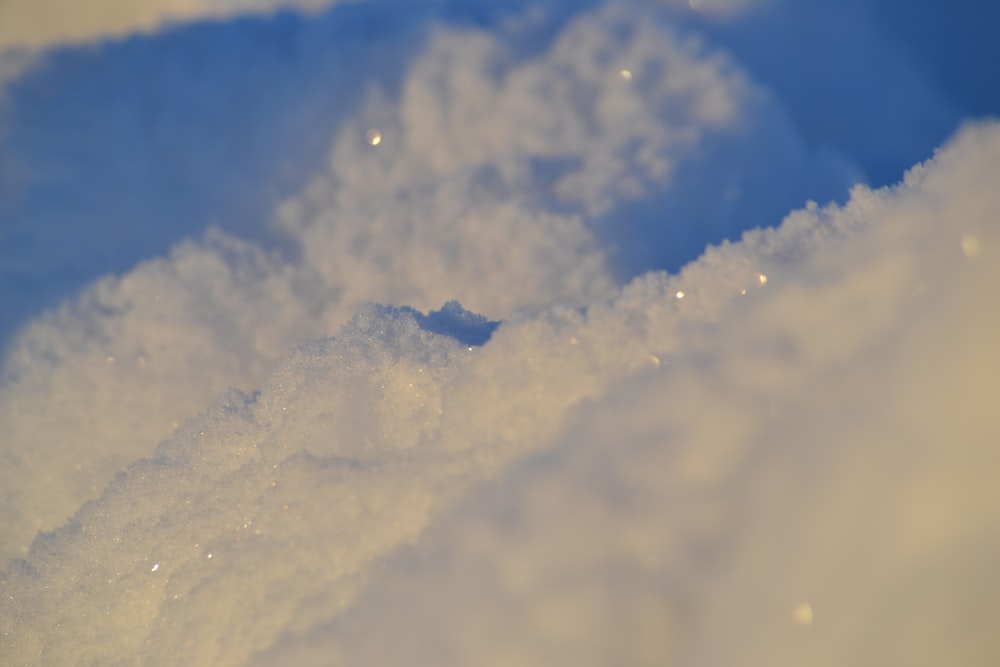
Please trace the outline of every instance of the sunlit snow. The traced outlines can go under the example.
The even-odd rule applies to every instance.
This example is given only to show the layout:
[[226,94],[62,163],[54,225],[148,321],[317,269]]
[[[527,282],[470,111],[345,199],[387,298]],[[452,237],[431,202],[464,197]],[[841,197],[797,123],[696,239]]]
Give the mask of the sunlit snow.
[[[895,665],[992,665],[1000,653],[998,439],[1000,232],[1000,123],[980,116],[997,110],[941,72],[990,80],[993,66],[952,57],[950,26],[980,35],[956,9],[936,62],[917,60],[905,46],[927,27],[913,18],[886,26],[908,3],[688,0],[530,3],[293,0],[99,3],[13,1],[0,7],[0,657],[2,665]],[[832,47],[827,28],[850,24],[854,39]]]

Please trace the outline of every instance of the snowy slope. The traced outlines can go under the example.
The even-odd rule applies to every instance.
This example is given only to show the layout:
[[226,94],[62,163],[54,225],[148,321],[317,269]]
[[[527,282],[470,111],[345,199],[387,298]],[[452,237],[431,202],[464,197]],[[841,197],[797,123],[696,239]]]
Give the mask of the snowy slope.
[[[1000,650],[995,639],[1000,503],[991,481],[999,467],[992,385],[1000,367],[995,173],[1000,172],[1000,125],[958,122],[984,100],[945,86],[883,23],[893,4],[819,4],[810,12],[783,2],[393,3],[300,3],[314,12],[269,14],[273,3],[137,4],[126,14],[95,13],[72,34],[28,3],[4,7],[27,28],[0,34],[5,43],[46,47],[0,57],[0,334],[5,345],[0,382],[0,662],[7,664],[371,664],[986,665]],[[800,48],[795,68],[774,57],[819,26],[816,54]],[[849,25],[857,41],[842,44],[831,27]]]

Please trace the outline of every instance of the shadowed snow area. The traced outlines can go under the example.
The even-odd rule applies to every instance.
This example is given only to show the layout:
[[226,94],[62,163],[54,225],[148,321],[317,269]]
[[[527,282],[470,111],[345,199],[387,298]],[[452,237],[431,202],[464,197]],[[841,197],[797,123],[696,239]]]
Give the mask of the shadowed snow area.
[[[1000,558],[996,383],[1000,370],[1000,256],[1000,122],[970,121],[894,186],[856,184],[866,174],[883,174],[957,121],[964,103],[905,58],[861,2],[801,13],[779,1],[483,3],[162,1],[94,12],[79,23],[46,20],[63,2],[4,5],[0,44],[51,48],[0,52],[0,665],[749,665],[990,665],[1000,655],[997,562]],[[792,73],[780,68],[763,45],[773,28],[857,19],[861,52],[879,60],[866,86],[886,77],[899,85],[844,110],[811,108],[796,76],[823,69],[811,55]],[[884,137],[858,119],[906,101],[923,103]],[[124,34],[123,41],[64,46]],[[845,72],[863,70],[845,54]]]

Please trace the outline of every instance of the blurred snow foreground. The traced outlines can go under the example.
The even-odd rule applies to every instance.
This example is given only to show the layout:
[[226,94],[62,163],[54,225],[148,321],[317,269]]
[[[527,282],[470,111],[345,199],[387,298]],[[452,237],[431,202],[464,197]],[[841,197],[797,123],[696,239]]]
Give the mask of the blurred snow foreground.
[[[651,271],[618,286],[612,245],[628,243],[602,227],[622,202],[650,196],[671,212],[691,209],[665,182],[714,145],[737,162],[766,151],[770,179],[799,174],[839,184],[851,170],[798,149],[767,100],[725,63],[655,23],[605,10],[571,23],[548,52],[491,79],[502,50],[484,34],[441,34],[414,68],[398,104],[374,99],[336,138],[329,169],[277,213],[277,223],[302,250],[293,260],[218,231],[92,287],[24,328],[4,359],[0,405],[3,572],[0,576],[0,662],[6,665],[367,665],[800,665],[988,665],[1000,653],[997,562],[1000,557],[996,383],[1000,370],[999,225],[1000,124],[970,125],[893,189],[854,188],[849,203],[793,211],[780,226],[712,247],[676,275]],[[555,70],[567,90],[540,95]]]

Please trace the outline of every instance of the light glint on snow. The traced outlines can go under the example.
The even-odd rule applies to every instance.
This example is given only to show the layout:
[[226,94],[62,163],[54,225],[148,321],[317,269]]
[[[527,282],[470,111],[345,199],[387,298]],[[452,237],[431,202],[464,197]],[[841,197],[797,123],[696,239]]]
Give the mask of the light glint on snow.
[[801,603],[794,609],[793,616],[795,623],[801,626],[807,626],[812,624],[813,620],[813,611],[812,606],[808,603]]
[[961,236],[961,244],[964,254],[970,259],[976,258],[979,254],[981,249],[979,240],[975,236],[967,235]]

